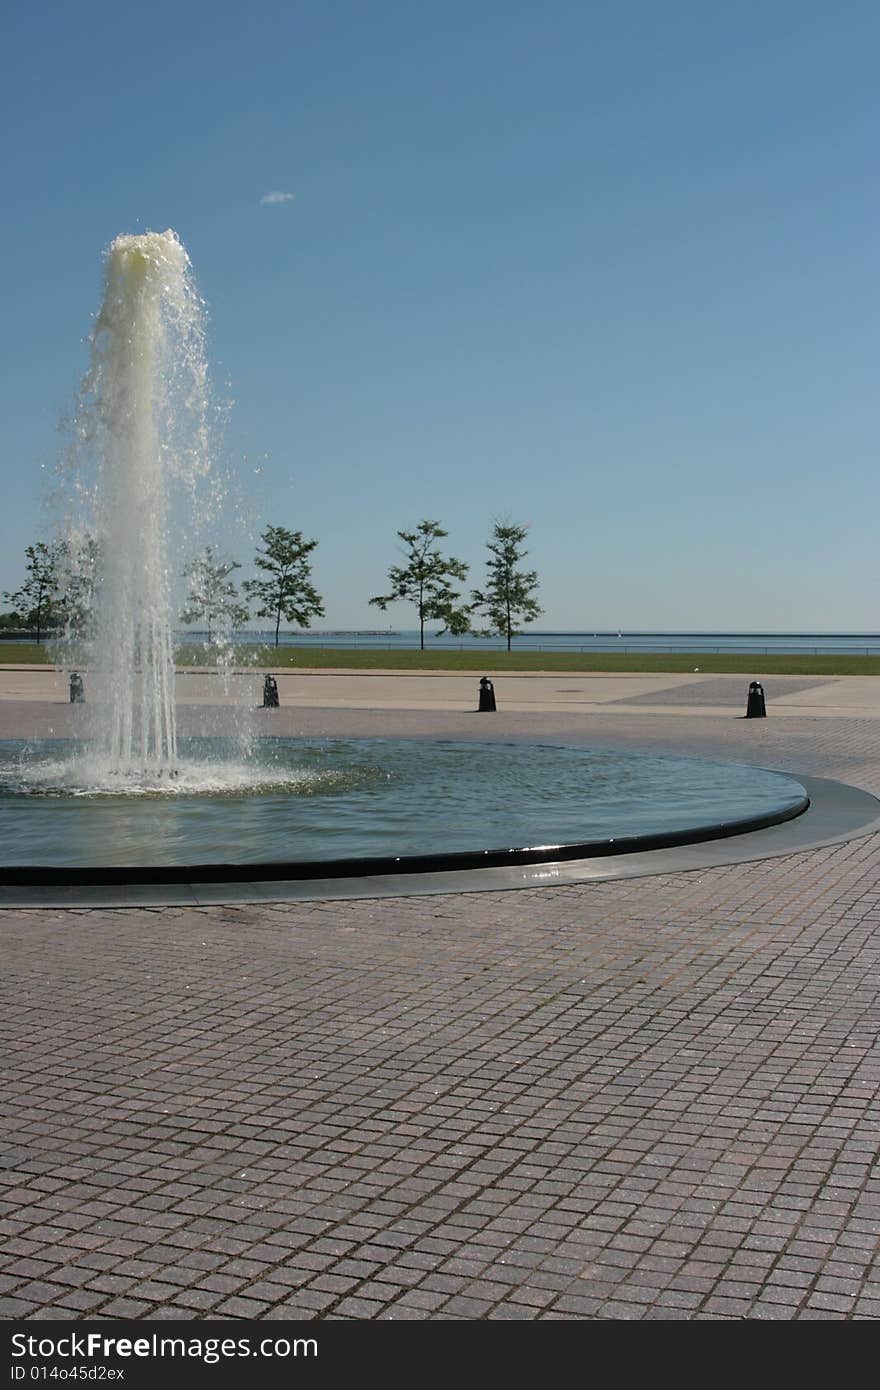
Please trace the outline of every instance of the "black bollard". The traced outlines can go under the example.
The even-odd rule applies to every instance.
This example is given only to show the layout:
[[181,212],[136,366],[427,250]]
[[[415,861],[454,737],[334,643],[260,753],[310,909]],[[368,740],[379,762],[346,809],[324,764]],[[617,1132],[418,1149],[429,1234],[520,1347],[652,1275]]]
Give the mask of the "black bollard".
[[279,708],[279,694],[276,680],[272,675],[268,674],[264,677],[263,698],[263,708]]
[[70,676],[69,688],[70,703],[80,703],[84,702],[84,687],[82,677],[76,672],[72,672]]
[[491,711],[496,711],[496,702],[493,683],[485,675],[480,681],[479,693],[478,712]]
[[746,714],[746,718],[766,717],[766,709],[765,698],[762,685],[758,681],[754,681],[749,684]]

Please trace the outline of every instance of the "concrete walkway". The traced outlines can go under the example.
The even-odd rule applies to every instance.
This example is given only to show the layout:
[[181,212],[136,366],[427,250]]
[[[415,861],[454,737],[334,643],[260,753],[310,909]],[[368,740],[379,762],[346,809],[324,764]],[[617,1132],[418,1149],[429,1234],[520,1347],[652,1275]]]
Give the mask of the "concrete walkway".
[[[0,912],[4,999],[0,1022],[4,1147],[0,1177],[0,1313],[7,1318],[821,1318],[875,1318],[880,1314],[877,991],[880,944],[880,835],[833,847],[696,872],[517,892],[196,908]],[[553,735],[726,758],[847,781],[880,794],[880,681],[767,678],[768,719],[742,720],[747,682],[738,677],[506,677],[496,680],[499,714],[477,717],[474,678],[289,674],[280,677],[282,709],[254,717],[272,731],[496,738]],[[76,715],[45,671],[0,674],[0,737],[65,730]],[[216,677],[181,678],[182,719],[204,702],[224,708]]]
[[[503,675],[496,680],[500,710],[526,713],[546,711],[578,713],[626,711],[631,705],[667,713],[714,713],[723,707],[742,714],[745,708],[749,677],[704,674],[690,673],[524,673]],[[275,672],[282,708],[466,711],[476,710],[479,677],[473,673],[304,670],[297,668]],[[852,676],[772,676],[765,679],[757,669],[754,678],[762,681],[768,708],[776,715],[823,715],[880,718],[880,677]],[[177,702],[182,706],[256,707],[262,703],[262,671],[234,673],[228,680],[204,670],[180,670],[177,676]],[[0,701],[64,705],[69,701],[65,675],[51,667],[0,667]]]

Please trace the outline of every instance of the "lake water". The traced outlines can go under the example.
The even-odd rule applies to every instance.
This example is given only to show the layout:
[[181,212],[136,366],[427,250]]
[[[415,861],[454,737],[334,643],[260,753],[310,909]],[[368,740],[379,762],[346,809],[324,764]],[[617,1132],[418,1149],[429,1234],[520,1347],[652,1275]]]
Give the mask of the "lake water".
[[[659,653],[799,655],[880,655],[880,633],[799,633],[747,632],[733,633],[599,630],[595,631],[546,631],[526,632],[514,639],[513,650],[522,652],[621,653]],[[417,650],[420,644],[418,630],[321,630],[280,632],[280,646],[347,650]],[[438,636],[428,632],[425,644],[428,651],[497,651],[506,649],[506,643],[500,638]],[[235,633],[235,643],[274,646],[274,632],[253,629]],[[194,629],[175,633],[175,642],[183,645],[205,641],[208,634]],[[0,650],[5,641],[18,642],[24,639],[0,637]]]
[[[595,631],[528,631],[514,639],[513,649],[524,652],[617,652],[624,653],[811,654],[880,655],[880,633],[726,633],[599,630]],[[418,630],[389,630],[281,632],[280,645],[343,649],[417,649],[420,644]],[[426,637],[426,650],[504,650],[507,644],[499,638],[437,636],[429,633]],[[236,640],[274,644],[274,632],[250,631],[236,635]],[[181,640],[198,640],[199,633],[179,634]]]

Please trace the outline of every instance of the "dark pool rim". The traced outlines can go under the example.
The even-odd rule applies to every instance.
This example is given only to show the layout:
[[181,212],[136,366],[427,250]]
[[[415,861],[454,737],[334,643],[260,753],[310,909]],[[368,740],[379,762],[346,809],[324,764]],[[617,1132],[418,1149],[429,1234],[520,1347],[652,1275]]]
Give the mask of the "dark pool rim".
[[645,853],[744,835],[784,823],[802,815],[812,804],[806,791],[794,804],[773,811],[673,830],[582,841],[469,851],[449,851],[426,854],[349,857],[334,859],[233,863],[213,862],[196,864],[75,866],[49,865],[0,866],[0,887],[108,887],[124,885],[174,885],[198,883],[241,884],[260,882],[303,882],[308,880],[458,872]]

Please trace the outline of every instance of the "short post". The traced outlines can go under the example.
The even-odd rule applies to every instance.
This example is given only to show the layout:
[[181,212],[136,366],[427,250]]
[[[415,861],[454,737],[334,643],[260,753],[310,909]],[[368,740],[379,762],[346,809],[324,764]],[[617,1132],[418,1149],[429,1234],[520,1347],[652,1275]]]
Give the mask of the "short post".
[[279,708],[279,694],[276,680],[273,675],[267,674],[264,679],[263,694],[263,708]]
[[766,704],[762,685],[756,681],[752,681],[749,686],[747,702],[746,718],[766,717]]
[[82,678],[77,671],[70,673],[69,686],[69,697],[71,703],[83,703],[85,699],[84,692],[84,686]]
[[496,702],[493,684],[489,678],[485,676],[480,680],[479,691],[478,712],[490,712],[496,710]]

